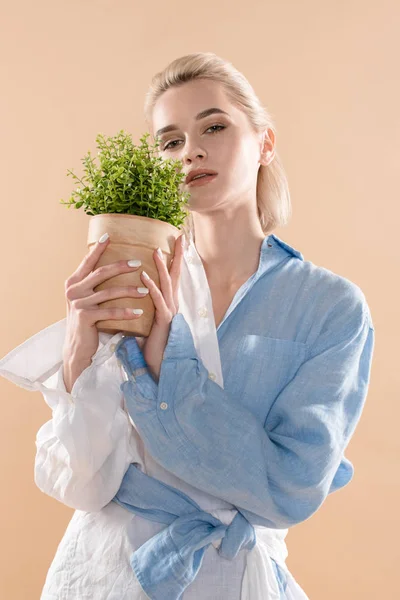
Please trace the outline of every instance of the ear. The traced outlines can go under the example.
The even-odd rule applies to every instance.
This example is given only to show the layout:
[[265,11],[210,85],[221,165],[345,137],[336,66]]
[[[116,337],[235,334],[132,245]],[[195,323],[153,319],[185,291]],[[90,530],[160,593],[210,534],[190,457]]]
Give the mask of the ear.
[[262,133],[261,137],[261,141],[260,158],[259,162],[263,165],[266,166],[271,163],[274,158],[275,154],[275,135],[272,129],[270,128]]

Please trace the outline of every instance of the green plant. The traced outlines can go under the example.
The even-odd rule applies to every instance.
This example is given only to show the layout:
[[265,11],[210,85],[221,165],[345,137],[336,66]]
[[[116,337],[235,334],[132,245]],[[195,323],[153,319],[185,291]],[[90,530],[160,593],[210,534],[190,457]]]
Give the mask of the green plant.
[[100,166],[97,166],[89,151],[83,159],[85,175],[79,178],[69,169],[68,174],[84,187],[73,190],[70,201],[59,203],[66,204],[69,209],[72,204],[77,209],[82,207],[89,216],[103,213],[121,213],[148,217],[165,221],[179,228],[188,214],[187,203],[190,193],[181,193],[179,188],[184,179],[181,161],[169,159],[165,160],[158,156],[154,156],[160,143],[157,137],[153,147],[149,146],[147,140],[150,134],[146,133],[140,138],[141,146],[134,146],[131,135],[121,130],[116,136],[107,138],[100,133],[96,138]]

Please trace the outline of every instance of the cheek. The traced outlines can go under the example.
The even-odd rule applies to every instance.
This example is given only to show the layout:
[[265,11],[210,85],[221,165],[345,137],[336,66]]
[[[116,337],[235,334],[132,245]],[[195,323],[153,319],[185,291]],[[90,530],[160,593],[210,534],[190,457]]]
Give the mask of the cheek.
[[224,150],[226,150],[226,154],[225,154],[227,162],[234,168],[236,172],[246,172],[249,166],[254,163],[254,143],[244,135],[235,133],[235,135],[228,136],[224,142]]
[[230,178],[235,184],[238,189],[247,187],[249,182],[252,181],[253,177],[254,161],[250,155],[248,148],[244,148],[242,144],[239,144],[230,150],[230,156],[226,163],[229,165],[229,170],[228,174]]
[[237,144],[232,160],[234,163],[234,170],[236,175],[236,179],[242,183],[242,187],[246,187],[253,182],[258,170],[258,161],[259,157],[253,142],[248,142],[242,141]]

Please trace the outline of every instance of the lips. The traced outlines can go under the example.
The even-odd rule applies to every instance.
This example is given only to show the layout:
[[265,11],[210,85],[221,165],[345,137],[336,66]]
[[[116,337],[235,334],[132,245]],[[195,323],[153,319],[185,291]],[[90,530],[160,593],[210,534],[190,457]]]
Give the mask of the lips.
[[214,171],[205,169],[197,169],[188,173],[187,178],[186,176],[185,183],[188,184],[197,175],[205,174],[208,175],[216,175],[218,174]]
[[206,175],[198,177],[193,179],[187,184],[187,189],[191,189],[195,187],[201,187],[208,184],[209,182],[213,182],[217,178],[217,174],[213,175]]

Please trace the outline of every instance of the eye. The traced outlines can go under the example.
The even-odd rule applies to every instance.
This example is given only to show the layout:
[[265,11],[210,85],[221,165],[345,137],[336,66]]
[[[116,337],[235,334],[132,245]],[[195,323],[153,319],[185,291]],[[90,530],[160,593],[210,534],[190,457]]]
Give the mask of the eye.
[[[211,132],[214,133],[212,134],[217,133],[221,130],[227,128],[224,126],[216,124],[209,127],[206,131],[215,127],[220,128]],[[163,151],[167,150],[171,144],[173,144],[180,140],[173,140],[171,141],[163,147]],[[175,145],[171,147],[173,148],[177,147]]]

